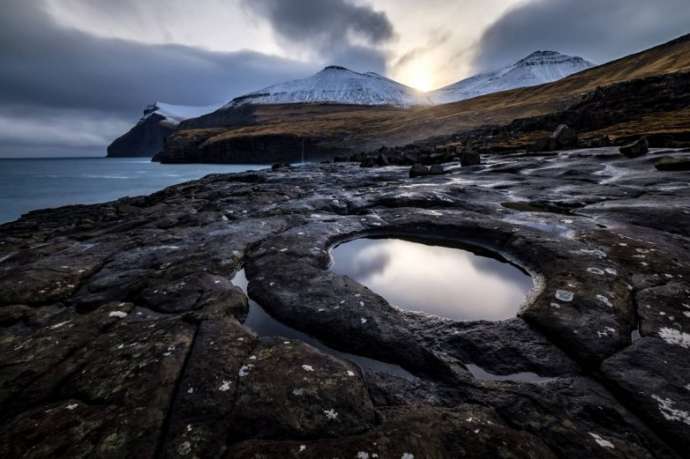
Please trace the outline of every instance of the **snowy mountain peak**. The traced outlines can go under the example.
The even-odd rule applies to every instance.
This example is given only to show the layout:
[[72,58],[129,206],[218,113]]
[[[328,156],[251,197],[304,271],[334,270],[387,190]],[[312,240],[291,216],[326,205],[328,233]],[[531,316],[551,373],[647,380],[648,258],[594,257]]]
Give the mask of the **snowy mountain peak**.
[[337,65],[330,65],[317,73],[307,78],[280,83],[242,96],[236,97],[223,108],[231,108],[247,104],[282,104],[305,103],[329,103],[359,105],[388,105],[404,107],[415,105],[430,105],[430,100],[421,92],[372,72],[364,73],[359,73]]
[[574,63],[586,63],[590,66],[593,65],[580,57],[566,55],[555,51],[541,50],[532,53],[526,57],[518,61],[514,66],[537,65],[558,65],[571,62]]
[[335,65],[330,65],[325,67],[324,68],[322,71],[336,70],[334,71],[345,71],[350,72],[352,71],[346,68],[346,67]]
[[568,58],[571,56],[567,56],[556,51],[546,50],[537,50],[530,54],[524,58],[518,61],[518,63],[526,61],[542,60],[542,59],[562,56],[563,57]]
[[477,75],[428,93],[433,102],[439,104],[454,102],[500,91],[523,87],[533,86],[555,81],[593,66],[593,64],[580,57],[567,55],[554,51],[540,50],[532,53],[514,64],[492,72]]

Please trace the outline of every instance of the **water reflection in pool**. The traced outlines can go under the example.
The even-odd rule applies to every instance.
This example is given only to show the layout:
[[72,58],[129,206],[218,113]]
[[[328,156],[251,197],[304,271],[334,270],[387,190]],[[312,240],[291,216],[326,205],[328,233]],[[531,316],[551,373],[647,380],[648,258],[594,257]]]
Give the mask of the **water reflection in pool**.
[[[259,336],[274,337],[280,337],[302,341],[309,344],[325,353],[350,361],[366,372],[367,370],[386,373],[395,376],[411,380],[416,379],[413,375],[399,366],[369,358],[336,350],[327,346],[317,339],[288,326],[278,321],[271,316],[255,301],[249,299],[249,312],[244,324]],[[233,284],[243,290],[247,294],[248,281],[244,269],[236,273],[232,280]]]
[[531,278],[521,270],[508,263],[460,249],[437,246],[397,239],[372,239],[364,238],[343,243],[332,250],[332,271],[342,275],[346,275],[381,295],[390,303],[405,309],[424,312],[461,321],[484,320],[501,320],[514,317],[533,286]]

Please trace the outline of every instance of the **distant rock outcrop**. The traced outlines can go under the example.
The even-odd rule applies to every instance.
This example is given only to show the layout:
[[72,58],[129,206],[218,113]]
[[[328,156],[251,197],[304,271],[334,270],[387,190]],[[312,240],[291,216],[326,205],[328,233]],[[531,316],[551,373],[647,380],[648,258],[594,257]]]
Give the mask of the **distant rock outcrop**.
[[157,102],[145,108],[141,119],[127,132],[112,142],[107,149],[107,157],[152,157],[163,150],[165,140],[177,127],[179,123],[187,119],[197,117],[215,110],[218,106],[186,106],[174,105]]
[[107,157],[149,157],[154,155],[163,149],[164,140],[174,131],[175,126],[167,123],[164,117],[154,113],[149,116],[146,116],[126,133],[115,140],[107,147]]

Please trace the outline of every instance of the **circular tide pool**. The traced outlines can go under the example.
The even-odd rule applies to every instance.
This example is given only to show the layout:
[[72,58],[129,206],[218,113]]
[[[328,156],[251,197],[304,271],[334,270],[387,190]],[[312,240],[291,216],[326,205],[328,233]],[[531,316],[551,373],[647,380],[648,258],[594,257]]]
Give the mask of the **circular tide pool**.
[[341,275],[346,275],[385,298],[388,302],[403,309],[423,312],[460,321],[488,320],[493,321],[515,317],[534,285],[530,276],[517,267],[501,259],[477,254],[468,250],[391,238],[362,238],[343,243],[331,250],[332,261],[331,270]]

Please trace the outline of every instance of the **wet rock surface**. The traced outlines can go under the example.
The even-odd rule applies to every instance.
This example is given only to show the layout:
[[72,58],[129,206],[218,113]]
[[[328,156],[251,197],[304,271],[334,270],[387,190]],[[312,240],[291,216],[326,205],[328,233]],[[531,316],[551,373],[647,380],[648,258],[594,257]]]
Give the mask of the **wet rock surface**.
[[629,144],[621,146],[619,150],[622,155],[628,158],[634,158],[642,156],[647,154],[649,147],[647,139],[644,137]]
[[[33,212],[0,228],[0,457],[351,457],[356,458],[543,457],[684,457],[690,436],[690,182],[687,172],[655,169],[658,157],[688,161],[689,152],[651,149],[646,156],[631,159],[620,156],[617,147],[552,153],[483,155],[480,165],[443,164],[444,174],[409,178],[409,165],[362,168],[353,163],[312,165],[230,175],[213,175],[147,196],[91,206],[76,206]],[[500,254],[531,273],[536,283],[533,295],[516,318],[500,322],[465,322],[400,310],[366,287],[328,270],[330,246],[363,235],[408,238],[439,244],[472,244]],[[243,324],[248,310],[246,295],[230,281],[244,267],[250,296],[275,318],[337,350],[402,366],[415,376],[410,380],[365,368],[293,339],[258,337]]]
[[665,157],[659,159],[655,164],[656,168],[661,171],[690,171],[690,160],[686,158],[675,158]]

